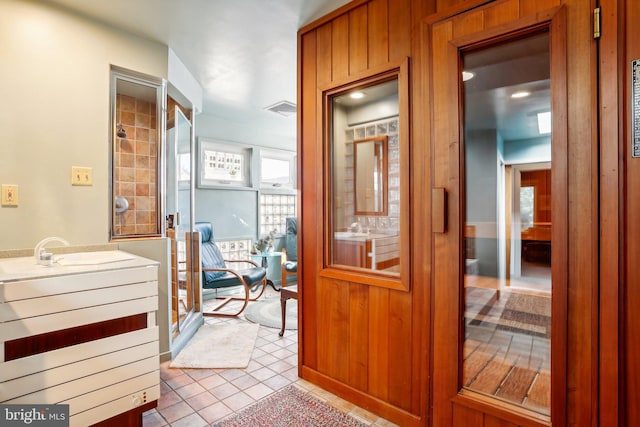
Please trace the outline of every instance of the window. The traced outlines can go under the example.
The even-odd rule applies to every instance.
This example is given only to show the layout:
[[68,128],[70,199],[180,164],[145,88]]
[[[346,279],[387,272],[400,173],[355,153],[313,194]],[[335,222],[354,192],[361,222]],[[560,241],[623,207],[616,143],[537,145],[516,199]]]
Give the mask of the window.
[[260,180],[259,184],[260,190],[260,236],[268,235],[272,230],[277,234],[286,234],[286,217],[296,217],[296,205],[295,178],[296,174],[295,163],[295,153],[291,151],[260,149]]
[[320,276],[401,290],[409,290],[409,186],[408,87],[407,80],[408,60],[389,65],[387,70],[366,78],[360,78],[326,90],[323,94],[324,126],[324,152],[329,160],[324,162],[326,174],[324,224],[326,252]]
[[251,148],[242,146],[230,145],[199,139],[199,167],[198,186],[202,188],[223,186],[246,187],[251,187],[250,165],[251,161]]
[[266,150],[260,150],[260,186],[263,191],[282,189],[293,189],[295,186],[295,153],[286,151]]
[[520,187],[520,208],[521,226],[522,230],[526,229],[533,226],[534,220],[534,187],[532,186]]

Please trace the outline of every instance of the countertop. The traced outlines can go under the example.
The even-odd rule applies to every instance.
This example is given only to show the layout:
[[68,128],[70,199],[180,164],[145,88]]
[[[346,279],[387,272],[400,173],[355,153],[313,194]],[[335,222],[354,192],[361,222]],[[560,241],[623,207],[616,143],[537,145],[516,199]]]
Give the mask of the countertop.
[[344,240],[353,241],[364,242],[368,240],[385,238],[394,237],[395,235],[376,233],[339,232],[335,232],[333,237],[337,240]]
[[39,265],[33,256],[0,259],[0,283],[60,276],[80,274],[149,266],[159,264],[158,262],[118,250],[109,251],[81,252],[55,255],[53,265],[49,266]]

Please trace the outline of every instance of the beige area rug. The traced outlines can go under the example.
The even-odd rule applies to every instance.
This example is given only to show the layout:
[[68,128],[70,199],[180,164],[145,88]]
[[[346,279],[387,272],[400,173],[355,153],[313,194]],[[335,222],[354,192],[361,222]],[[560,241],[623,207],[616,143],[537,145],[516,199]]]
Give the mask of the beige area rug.
[[[280,329],[282,324],[281,299],[278,297],[250,303],[245,310],[245,318],[250,321],[267,327]],[[295,330],[298,326],[298,301],[294,299],[289,299],[286,304],[286,320],[285,325],[287,330]]]
[[499,299],[495,290],[466,287],[466,299],[465,316],[470,326],[478,326],[536,336],[549,338],[551,329],[551,298],[544,296],[539,296],[506,291],[502,291]]
[[368,425],[340,410],[323,402],[315,397],[303,391],[294,385],[290,385],[235,414],[213,425],[213,427],[321,427],[329,426],[336,427],[364,427]]
[[246,368],[250,361],[259,329],[259,324],[245,323],[230,323],[210,325],[206,324],[201,327],[170,364],[171,368]]

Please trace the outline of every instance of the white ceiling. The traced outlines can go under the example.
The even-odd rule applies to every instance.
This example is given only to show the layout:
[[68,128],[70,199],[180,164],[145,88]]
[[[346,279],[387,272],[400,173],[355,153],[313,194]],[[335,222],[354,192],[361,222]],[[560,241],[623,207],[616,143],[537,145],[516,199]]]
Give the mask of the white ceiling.
[[204,90],[203,113],[252,126],[258,132],[278,133],[295,141],[296,127],[295,116],[287,118],[263,109],[282,100],[296,102],[297,56],[297,31],[301,27],[347,3],[349,0],[157,0],[47,0],[86,16],[169,46],[191,72]]
[[[296,103],[297,79],[297,32],[299,28],[349,2],[349,0],[51,0],[46,0],[91,18],[167,45],[173,50],[204,89],[203,120],[207,115],[251,129],[252,133],[281,136],[286,149],[294,146],[296,137],[296,116],[285,117],[264,109],[282,100]],[[466,84],[469,98],[474,100],[478,114],[469,112],[467,119],[471,128],[496,127],[508,141],[536,137],[538,132],[533,113],[549,104],[548,77],[540,78],[540,70],[548,72],[548,59],[535,55],[548,48],[548,41],[533,40],[524,44],[529,46],[526,50],[518,42],[504,49],[479,56],[479,61],[492,68],[489,81],[482,77],[483,73],[479,69],[477,78]],[[536,95],[517,104],[508,100],[507,87],[531,90]],[[529,58],[522,58],[519,49],[528,54]],[[474,69],[476,64],[468,63],[467,68]]]

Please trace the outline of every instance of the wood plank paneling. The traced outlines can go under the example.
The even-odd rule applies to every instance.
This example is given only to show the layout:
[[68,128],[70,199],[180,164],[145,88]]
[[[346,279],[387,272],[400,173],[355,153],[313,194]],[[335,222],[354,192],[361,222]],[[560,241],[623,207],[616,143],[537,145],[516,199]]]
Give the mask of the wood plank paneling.
[[[299,96],[301,215],[302,290],[301,368],[323,378],[323,384],[373,406],[395,418],[427,425],[428,404],[440,409],[429,422],[435,425],[494,426],[540,425],[542,418],[505,415],[507,408],[482,413],[487,402],[473,406],[469,398],[450,403],[457,391],[459,344],[455,331],[459,324],[459,289],[444,284],[459,284],[459,275],[444,268],[459,259],[461,235],[458,223],[444,235],[430,235],[430,188],[437,185],[449,189],[449,218],[461,215],[458,131],[457,79],[450,72],[458,66],[448,41],[455,37],[468,37],[484,29],[500,29],[521,17],[534,24],[540,12],[565,4],[567,20],[566,38],[558,43],[570,52],[567,64],[554,64],[556,74],[568,70],[569,80],[559,82],[554,74],[552,84],[567,87],[570,115],[561,114],[566,105],[554,104],[554,180],[569,186],[568,199],[552,207],[553,214],[567,219],[554,225],[554,249],[565,255],[553,257],[560,274],[554,273],[554,318],[563,318],[569,306],[568,339],[566,327],[553,334],[555,356],[551,364],[558,370],[569,369],[570,403],[564,402],[565,384],[555,385],[552,413],[565,412],[576,425],[593,425],[598,415],[598,225],[605,234],[602,248],[614,248],[618,241],[615,221],[598,220],[598,202],[616,206],[616,152],[608,152],[607,163],[599,168],[609,179],[606,189],[598,180],[598,160],[596,102],[595,43],[589,38],[593,0],[505,0],[490,2],[482,0],[358,0],[342,8],[340,12],[301,32],[301,74]],[[380,65],[411,56],[411,207],[411,292],[396,291],[319,276],[323,267],[324,163],[322,102],[319,90]],[[640,333],[640,318],[635,307],[640,304],[640,279],[626,282],[625,319],[626,360],[640,359],[640,346],[631,341]],[[639,369],[627,362],[625,392],[637,399],[640,394]],[[640,257],[640,243],[628,242],[626,275],[636,277],[633,260]],[[640,210],[640,190],[632,187],[627,197],[628,212]],[[600,271],[601,280],[616,281],[615,261]],[[638,235],[632,214],[627,212],[625,234]],[[600,315],[615,327],[616,316],[606,311],[613,305],[601,305]],[[627,418],[640,424],[640,411],[627,404]],[[625,176],[626,184],[640,182],[640,172],[629,170]],[[629,5],[627,22],[636,22],[640,13]],[[447,310],[429,325],[432,307]],[[615,333],[603,330],[600,336],[615,346]],[[568,141],[570,148],[556,148],[555,138]],[[430,361],[434,367],[432,391],[428,381]],[[616,370],[601,369],[601,374],[614,379]],[[627,36],[639,46],[638,34],[629,30]],[[640,54],[628,46],[627,60]],[[618,297],[614,291],[605,293],[610,303]],[[558,122],[570,132],[556,134]],[[432,23],[428,31],[421,27],[421,19]],[[620,126],[616,122],[609,132],[612,136]],[[482,382],[497,382],[497,378],[482,378]],[[621,5],[629,1],[603,0]],[[554,423],[563,424],[563,417],[554,418]],[[618,352],[612,350],[607,356],[614,359]],[[427,16],[438,11],[437,19]],[[615,63],[609,73],[617,72]],[[552,31],[566,31],[557,26]]]
[[349,74],[352,75],[360,73],[368,68],[368,37],[367,22],[368,18],[367,11],[367,4],[354,10],[349,13]]
[[505,24],[518,18],[519,6],[517,2],[509,1],[499,2],[494,5],[483,9],[484,19],[484,28],[487,29],[500,25]]
[[332,81],[341,81],[346,79],[349,74],[349,64],[350,60],[349,55],[349,14],[338,17],[332,24]]
[[[592,35],[594,1],[566,0],[567,20],[566,43],[568,47],[566,60],[568,77],[567,84],[567,157],[569,161],[567,165],[568,193],[568,248],[569,260],[568,267],[569,273],[567,287],[569,301],[568,308],[568,338],[566,343],[569,362],[567,366],[567,412],[571,414],[569,421],[578,425],[592,425],[597,419],[598,302],[598,181],[597,128],[596,53]],[[554,186],[557,180],[553,170],[552,174]],[[560,242],[554,241],[554,252]],[[555,164],[556,154],[554,150],[552,157]],[[555,204],[551,209],[555,217]],[[552,347],[559,345],[554,340]],[[554,132],[556,131],[554,116]],[[556,191],[555,185],[552,194]]]
[[368,363],[369,377],[369,385],[368,389],[371,395],[383,400],[388,400],[388,383],[390,374],[394,369],[395,365],[395,361],[391,361],[389,355],[389,323],[387,319],[379,314],[389,312],[389,289],[378,287],[372,287],[369,292],[369,359]]
[[[623,5],[616,0],[605,0],[600,2],[602,9],[602,27],[608,29],[602,32],[600,43],[600,115],[601,119],[600,142],[600,255],[600,393],[600,413],[599,426],[619,426],[624,418],[623,407],[632,407],[634,411],[638,405],[620,405],[620,398],[622,381],[619,376],[625,371],[620,363],[622,334],[612,333],[621,329],[623,323],[620,316],[622,288],[627,282],[623,280],[623,254],[621,250],[625,237],[631,234],[624,232],[621,204],[622,173],[623,167],[622,160],[627,152],[624,132],[631,127],[624,123],[624,111],[621,101],[628,98],[624,95],[623,82],[631,81],[624,72],[626,60],[620,39],[624,38],[625,24],[619,17],[631,18],[630,22],[636,22],[640,15],[637,6],[633,12],[625,13]],[[637,31],[632,32],[635,41],[630,39],[628,46],[640,46],[640,36]],[[640,395],[636,395],[628,401],[640,401]],[[640,424],[640,416],[634,420],[634,424]],[[640,378],[640,373],[637,373],[630,378]]]
[[388,4],[389,12],[388,22],[389,26],[389,61],[396,61],[411,56],[411,32],[406,30],[412,26],[411,19],[411,12],[415,7],[415,3],[410,0],[389,0]]
[[319,289],[318,298],[324,308],[319,311],[318,334],[318,370],[323,373],[347,385],[349,381],[350,357],[350,321],[349,282],[327,279],[323,279],[318,282]]
[[360,284],[350,283],[349,288],[349,378],[348,384],[360,390],[368,391],[369,336],[369,286]]
[[459,38],[469,34],[475,33],[484,29],[484,13],[481,9],[477,11],[470,12],[457,16],[453,18],[453,38]]
[[[457,393],[458,365],[452,362],[458,360],[458,341],[457,333],[451,333],[451,326],[459,323],[458,310],[454,308],[443,312],[444,315],[435,315],[433,321],[433,346],[440,350],[432,352],[433,378],[432,400],[434,409],[433,414],[433,424],[438,426],[453,425],[450,397]],[[432,137],[434,141],[447,141],[450,147],[443,144],[433,144],[431,156],[433,186],[447,188],[451,202],[449,206],[449,218],[457,218],[458,212],[453,202],[458,198],[458,184],[454,181],[450,181],[449,170],[451,161],[459,162],[457,156],[452,157],[450,151],[457,148],[458,136],[450,120],[457,124],[457,106],[448,101],[451,96],[458,97],[450,91],[438,90],[438,86],[434,85],[432,95]],[[447,88],[451,85],[449,81],[450,75],[448,64],[449,41],[453,34],[453,24],[450,20],[432,26],[430,39],[433,63],[448,65],[440,67],[432,67],[432,81]],[[448,283],[455,283],[457,279],[452,274],[451,269],[434,269],[432,282],[439,285],[433,287],[433,307],[449,307],[452,301],[459,301],[459,294],[455,287],[442,285]],[[433,247],[434,265],[445,265],[458,257],[455,246],[456,230],[450,228],[448,234],[435,234]],[[457,224],[449,224],[455,228]]]
[[519,427],[518,425],[495,417],[494,416],[486,415],[484,421],[484,427]]
[[428,414],[430,406],[430,391],[431,341],[432,331],[431,326],[432,264],[431,245],[425,242],[431,242],[431,225],[429,219],[431,215],[431,168],[429,163],[431,146],[428,136],[431,128],[430,120],[422,119],[428,117],[429,83],[428,56],[421,35],[426,32],[427,27],[423,22],[423,18],[435,12],[435,2],[405,2],[401,0],[393,2],[396,8],[393,12],[394,22],[409,22],[415,36],[405,42],[411,45],[410,58],[410,75],[418,77],[409,80],[411,97],[409,107],[410,115],[412,119],[409,126],[408,167],[411,172],[409,189],[411,202],[408,207],[408,213],[410,220],[410,253],[411,263],[409,273],[412,279],[410,288],[412,295],[412,341],[414,345],[412,353],[413,378],[411,400],[411,413]]
[[387,63],[389,59],[389,38],[388,11],[387,0],[372,0],[368,5],[368,20],[369,24],[367,28],[368,34],[368,64],[372,67]]
[[319,87],[324,87],[332,81],[332,24],[329,23],[317,29],[316,33],[317,37],[316,67],[317,85]]
[[458,405],[453,405],[453,421],[450,425],[454,427],[483,426],[483,422],[484,418],[482,412],[478,411]]
[[623,16],[626,27],[626,48],[624,66],[622,72],[625,84],[623,100],[625,100],[625,136],[623,140],[627,169],[625,173],[625,185],[626,191],[625,202],[626,206],[625,215],[625,247],[626,251],[624,261],[625,275],[623,295],[624,307],[624,340],[623,347],[626,351],[623,356],[624,364],[624,381],[625,399],[624,410],[626,417],[626,426],[640,426],[640,406],[634,403],[640,401],[640,342],[640,293],[640,276],[638,272],[638,261],[640,257],[640,223],[638,216],[640,209],[640,158],[631,158],[629,146],[631,139],[630,130],[634,123],[630,119],[627,100],[631,99],[631,76],[629,64],[631,60],[640,58],[640,34],[637,30],[637,23],[640,19],[640,9],[635,2],[627,1]]
[[520,0],[519,5],[519,13],[520,17],[526,17],[524,16],[532,15],[538,12],[560,6],[563,2],[560,0]]
[[411,389],[413,369],[411,356],[412,352],[412,328],[411,315],[412,311],[411,306],[412,302],[410,293],[392,291],[389,297],[389,308],[388,317],[390,334],[389,341],[390,346],[389,351],[389,357],[393,364],[393,375],[389,375],[389,401],[396,406],[406,410],[410,410],[411,399],[409,400]]
[[[305,230],[305,223],[316,224],[323,217],[316,207],[321,199],[322,186],[321,171],[316,167],[318,150],[322,154],[322,146],[315,143],[320,125],[317,121],[317,67],[316,32],[299,35],[299,56],[301,63],[299,70],[299,87],[298,100],[299,106],[298,119],[299,135],[297,153],[302,163],[310,166],[303,168],[298,167],[299,182],[303,184],[307,197],[298,198],[300,219],[299,228]],[[317,369],[317,342],[315,338],[317,333],[317,304],[315,276],[318,265],[322,260],[322,252],[318,250],[318,237],[322,238],[322,234],[310,227],[306,233],[299,234],[299,277],[303,286],[299,286],[300,305],[305,315],[305,320],[302,324],[300,340],[299,353],[299,375],[303,365]],[[308,197],[311,193],[315,197]]]
[[[329,376],[333,376],[332,358],[333,356],[331,347],[334,344],[328,340],[332,337],[331,330],[332,314],[330,309],[334,307],[328,307],[332,300],[332,290],[328,280],[323,279],[316,284],[317,288],[316,299],[320,304],[316,317],[317,321],[316,340],[310,337],[308,341],[316,341],[317,351],[317,368],[319,372]],[[345,344],[343,339],[342,339],[337,345]]]

